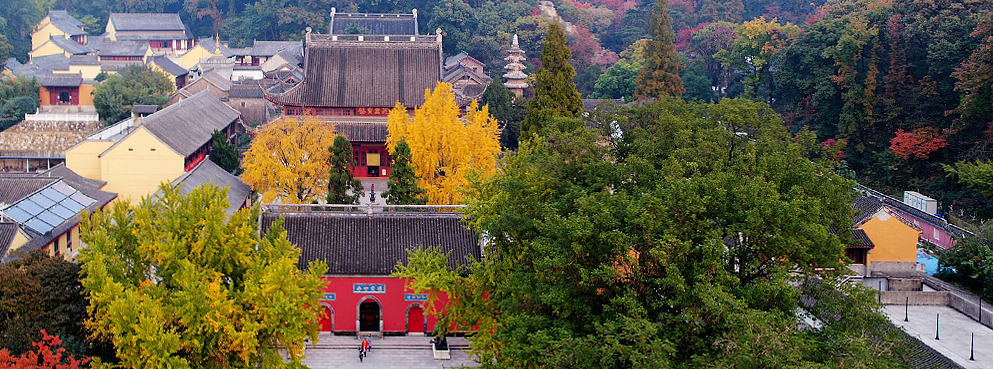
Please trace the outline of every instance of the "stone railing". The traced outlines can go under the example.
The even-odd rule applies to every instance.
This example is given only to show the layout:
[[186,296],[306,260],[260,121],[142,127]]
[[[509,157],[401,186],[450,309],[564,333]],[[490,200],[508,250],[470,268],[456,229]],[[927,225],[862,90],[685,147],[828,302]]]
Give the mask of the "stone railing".
[[25,115],[25,121],[30,122],[53,122],[51,121],[60,122],[99,122],[99,115],[94,112],[62,113],[49,112],[37,112],[39,113]]

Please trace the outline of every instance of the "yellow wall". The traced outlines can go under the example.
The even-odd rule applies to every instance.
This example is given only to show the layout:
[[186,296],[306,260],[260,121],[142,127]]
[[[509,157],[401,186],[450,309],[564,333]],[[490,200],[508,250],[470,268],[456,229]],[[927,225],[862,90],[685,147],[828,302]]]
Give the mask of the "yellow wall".
[[15,234],[11,244],[8,250],[8,254],[13,251],[21,247],[30,240],[19,230]]
[[143,127],[139,127],[114,147],[110,149],[100,157],[101,173],[101,180],[108,182],[102,190],[110,192],[118,193],[118,199],[126,201],[137,202],[143,197],[155,193],[162,182],[171,182],[184,173],[184,157],[176,153],[156,138]]
[[51,105],[50,102],[50,93],[46,87],[42,86],[39,91],[40,99],[40,105],[42,106],[46,106]]
[[213,56],[214,50],[206,50],[202,45],[198,44],[196,46],[174,60],[176,63],[185,69],[189,70],[198,64],[201,59]]
[[860,227],[872,241],[875,246],[868,255],[868,264],[875,262],[916,262],[916,249],[921,232],[908,225],[885,211],[881,211]]
[[84,177],[97,180],[102,180],[101,173],[101,167],[99,155],[114,144],[110,141],[84,141],[66,150],[66,166],[76,173]]
[[49,40],[43,43],[38,47],[34,49],[30,52],[30,57],[38,57],[57,54],[62,54],[68,57],[72,54],[70,54]]
[[172,87],[170,92],[172,92],[176,90],[175,86],[175,81],[177,77],[177,76],[170,73],[155,63],[149,63],[148,66],[152,69],[163,73],[169,76],[170,80],[174,82],[174,83],[171,84],[171,88]]
[[95,87],[94,85],[84,83],[79,86],[79,106],[93,106],[94,104],[93,100],[94,96],[93,94]]
[[[81,74],[83,79],[87,79],[91,80],[95,79],[98,74],[101,73],[101,65],[70,65],[68,73],[73,74]],[[93,105],[91,103],[84,105]],[[81,96],[81,102],[83,99]]]
[[68,38],[63,31],[59,30],[57,27],[50,23],[45,24],[48,18],[47,17],[42,22],[43,26],[32,33],[31,37],[32,39],[32,49],[36,49],[43,44],[49,41],[51,36],[60,36],[64,38]]
[[71,238],[72,240],[72,250],[78,250],[81,246],[78,235],[78,229],[75,225],[74,227],[54,240],[44,247],[49,256],[55,256],[55,245],[57,240],[59,256],[67,260],[74,261],[74,258],[71,257],[71,252],[68,248],[67,240]]
[[117,41],[116,36],[116,30],[113,26],[111,21],[110,23],[109,19],[105,30],[107,39],[109,39],[113,41]]

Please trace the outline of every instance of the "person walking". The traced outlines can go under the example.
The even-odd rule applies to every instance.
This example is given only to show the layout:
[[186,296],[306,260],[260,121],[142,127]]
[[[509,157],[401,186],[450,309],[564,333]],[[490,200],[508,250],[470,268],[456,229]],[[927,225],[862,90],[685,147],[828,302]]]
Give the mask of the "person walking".
[[364,337],[363,340],[361,344],[361,348],[364,355],[368,356],[368,350],[369,350],[371,346],[369,341],[368,340],[368,335],[365,339]]
[[364,354],[363,348],[360,345],[358,352],[359,350],[359,355],[360,363],[363,362]]

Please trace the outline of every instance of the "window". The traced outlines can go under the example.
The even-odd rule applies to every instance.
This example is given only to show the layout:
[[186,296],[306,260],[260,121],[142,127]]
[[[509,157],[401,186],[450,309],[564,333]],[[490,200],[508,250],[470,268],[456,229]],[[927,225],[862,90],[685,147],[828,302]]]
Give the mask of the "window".
[[66,233],[67,240],[66,245],[67,253],[70,254],[72,253],[72,229],[70,229],[70,231]]
[[933,237],[935,241],[940,241],[940,233],[938,229],[939,228],[934,228],[933,231]]
[[134,148],[129,148],[128,150],[129,152],[134,150],[132,149]]
[[153,152],[157,150],[154,148],[150,148],[150,152],[151,151]]
[[241,102],[241,107],[245,107],[246,105],[246,103],[245,102]]
[[53,252],[54,256],[59,256],[60,254],[59,242],[59,238],[56,238],[53,244]]

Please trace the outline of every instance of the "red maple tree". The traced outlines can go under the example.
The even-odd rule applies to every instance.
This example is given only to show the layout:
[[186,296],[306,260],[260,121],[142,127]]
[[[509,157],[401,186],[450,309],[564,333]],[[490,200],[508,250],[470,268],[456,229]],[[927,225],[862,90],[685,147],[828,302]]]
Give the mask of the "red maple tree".
[[11,355],[6,349],[0,349],[0,369],[78,369],[84,367],[89,362],[89,358],[78,359],[61,347],[62,341],[58,336],[49,335],[43,330],[41,330],[43,337],[41,341],[32,344],[36,347],[36,351],[28,351],[19,357]]
[[912,156],[921,159],[927,159],[930,154],[948,145],[947,141],[934,127],[922,127],[906,132],[901,129],[897,130],[896,135],[891,141],[890,149],[898,156],[905,160]]

